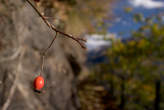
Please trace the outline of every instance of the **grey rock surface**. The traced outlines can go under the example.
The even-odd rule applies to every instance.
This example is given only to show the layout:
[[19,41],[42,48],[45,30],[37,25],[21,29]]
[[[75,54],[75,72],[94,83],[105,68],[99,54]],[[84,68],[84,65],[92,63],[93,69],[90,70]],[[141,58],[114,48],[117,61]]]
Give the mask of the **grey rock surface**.
[[41,63],[41,56],[40,52],[47,47],[53,38],[53,36],[56,34],[48,28],[39,17],[31,7],[23,0],[0,0],[0,110],[75,110],[79,108],[79,104],[78,99],[76,92],[76,78],[81,71],[84,63],[85,59],[83,52],[79,45],[75,42],[62,36],[58,36],[52,48],[48,52],[45,62],[44,73],[42,74],[45,79],[45,86],[42,93],[38,93],[34,92],[33,87],[33,81],[36,76],[39,75]]

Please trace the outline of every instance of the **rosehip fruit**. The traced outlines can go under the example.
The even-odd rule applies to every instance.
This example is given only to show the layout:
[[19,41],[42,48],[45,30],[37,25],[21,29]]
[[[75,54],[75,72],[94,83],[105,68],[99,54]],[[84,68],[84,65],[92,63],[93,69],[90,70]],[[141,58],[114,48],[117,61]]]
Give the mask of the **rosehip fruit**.
[[34,89],[38,91],[40,91],[44,86],[44,78],[41,76],[37,76],[34,81]]

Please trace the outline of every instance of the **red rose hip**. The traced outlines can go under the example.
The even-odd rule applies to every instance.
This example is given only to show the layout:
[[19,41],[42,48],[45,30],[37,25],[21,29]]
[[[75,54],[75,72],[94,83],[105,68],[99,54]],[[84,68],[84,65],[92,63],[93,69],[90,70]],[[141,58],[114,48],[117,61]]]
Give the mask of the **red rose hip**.
[[38,91],[40,91],[44,86],[44,78],[41,76],[37,76],[34,81],[34,89]]

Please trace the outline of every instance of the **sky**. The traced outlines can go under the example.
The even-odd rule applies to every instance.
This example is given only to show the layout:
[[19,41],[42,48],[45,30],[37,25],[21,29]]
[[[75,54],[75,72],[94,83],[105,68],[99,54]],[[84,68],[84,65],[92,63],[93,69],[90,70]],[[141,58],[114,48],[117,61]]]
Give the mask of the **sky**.
[[[151,16],[155,14],[157,14],[161,12],[164,12],[164,0],[121,0],[117,3],[116,3],[113,9],[113,14],[114,12],[115,18],[111,21],[110,21],[112,25],[108,28],[109,33],[116,37],[126,38],[130,37],[130,34],[132,30],[137,30],[142,24],[134,22],[133,19],[133,14],[137,13],[141,13],[146,17]],[[88,49],[88,51],[93,51],[93,50],[97,51],[97,50],[109,45],[109,41],[105,41],[102,35],[89,35],[85,37],[87,37],[87,41],[86,45]],[[131,13],[127,13],[123,10],[127,7],[131,7],[133,9]],[[164,17],[163,18],[164,20]]]
[[164,8],[164,2],[163,1],[159,1],[155,0],[157,1],[153,0],[128,0],[128,1],[132,6],[136,8],[141,7],[147,9],[151,9],[160,8]]
[[[138,13],[144,14],[142,15],[146,17],[148,17],[149,16],[163,12],[164,12],[164,0],[120,0],[120,2],[116,3],[113,9],[113,13],[115,14],[115,18],[112,22],[111,28],[110,26],[108,30],[111,34],[112,33],[116,34],[116,36],[126,38],[130,36],[130,32],[133,30],[137,30],[142,24],[137,23],[133,21],[133,14]],[[133,13],[127,13],[123,10],[127,7],[131,7],[133,9],[132,12]]]
[[115,34],[114,34],[108,33],[110,34],[102,35],[98,34],[86,35],[87,40],[86,44],[88,52],[89,51],[96,50],[97,51],[101,49],[101,47],[104,47],[105,45],[105,47],[110,45],[111,44],[110,40],[111,42],[111,39],[115,39],[116,38]]

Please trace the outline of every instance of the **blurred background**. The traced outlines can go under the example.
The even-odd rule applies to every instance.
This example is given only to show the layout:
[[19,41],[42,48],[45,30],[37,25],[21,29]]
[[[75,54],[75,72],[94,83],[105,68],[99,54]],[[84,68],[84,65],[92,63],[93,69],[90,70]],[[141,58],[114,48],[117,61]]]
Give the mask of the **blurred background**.
[[164,110],[164,86],[163,82],[164,78],[164,0],[30,0],[33,4],[46,18],[50,23],[54,24],[55,27],[63,32],[70,34],[76,37],[87,39],[86,45],[87,49],[85,50],[80,47],[78,43],[67,37],[60,34],[57,38],[45,57],[45,64],[43,76],[45,79],[45,86],[40,94],[33,91],[33,80],[41,71],[40,66],[42,61],[40,52],[46,48],[52,40],[55,32],[49,29],[32,7],[28,4],[26,0],[0,0],[0,110]]

